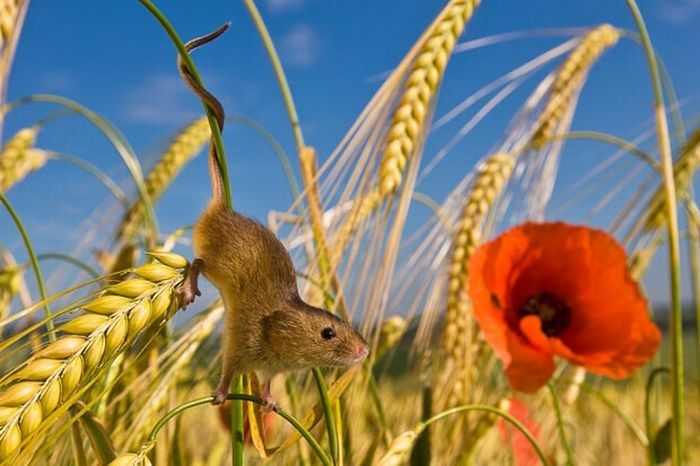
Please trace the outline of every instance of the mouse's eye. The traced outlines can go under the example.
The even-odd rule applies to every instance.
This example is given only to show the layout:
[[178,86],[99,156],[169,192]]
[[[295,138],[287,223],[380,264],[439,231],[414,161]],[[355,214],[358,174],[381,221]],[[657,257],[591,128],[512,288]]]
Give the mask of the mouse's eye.
[[326,340],[330,340],[336,336],[336,333],[334,329],[330,327],[329,327],[322,329],[321,334],[322,338]]

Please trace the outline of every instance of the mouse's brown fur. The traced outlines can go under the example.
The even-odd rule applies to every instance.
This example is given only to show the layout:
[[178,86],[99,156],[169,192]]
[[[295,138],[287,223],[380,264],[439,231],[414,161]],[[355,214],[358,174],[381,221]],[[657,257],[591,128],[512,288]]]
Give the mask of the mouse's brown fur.
[[[288,252],[272,232],[259,223],[232,210],[225,205],[221,167],[212,143],[209,154],[209,164],[213,190],[212,202],[196,223],[193,234],[193,249],[198,259],[184,288],[185,306],[199,292],[196,286],[196,275],[200,269],[220,292],[226,310],[223,334],[223,375],[215,396],[215,403],[224,402],[232,376],[259,370],[269,378],[272,374],[287,370],[327,366],[345,366],[360,362],[368,353],[368,345],[349,323],[324,310],[307,305],[299,296],[294,268]],[[194,81],[184,65],[179,62],[181,73],[188,84],[216,112],[220,127],[223,123],[223,110],[215,98]],[[208,41],[219,35],[222,31],[187,44],[192,48]],[[265,396],[267,402],[274,403],[268,392]],[[269,380],[263,386],[269,391]]]

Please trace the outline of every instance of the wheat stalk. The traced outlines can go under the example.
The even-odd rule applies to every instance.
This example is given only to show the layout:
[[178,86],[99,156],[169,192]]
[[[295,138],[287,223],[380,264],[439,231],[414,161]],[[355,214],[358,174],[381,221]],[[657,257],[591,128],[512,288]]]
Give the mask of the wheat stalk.
[[453,49],[467,22],[471,17],[480,0],[452,0],[442,11],[433,25],[414,62],[413,67],[405,84],[405,90],[393,115],[391,127],[387,136],[379,174],[379,189],[383,197],[397,192],[403,177],[403,171],[409,158],[417,147],[417,142],[425,131],[424,125]]
[[148,325],[174,312],[179,305],[174,291],[183,278],[182,268],[188,266],[185,258],[172,253],[151,253],[158,261],[134,268],[135,277],[107,288],[99,297],[81,306],[84,313],[60,326],[63,336],[35,354],[24,366],[11,376],[9,386],[0,396],[0,461],[8,459],[19,452],[21,444],[41,427],[54,422],[57,416],[51,416],[61,407],[67,409],[79,391],[89,385],[99,370],[105,367],[132,342]]
[[0,149],[0,193],[5,193],[22,180],[29,173],[42,167],[47,162],[47,152],[34,148],[39,127],[34,125],[33,127],[23,128],[10,138],[2,149]]
[[[145,179],[145,188],[152,202],[156,201],[168,187],[187,163],[198,154],[209,140],[211,132],[207,119],[203,117],[193,121],[176,136],[167,148],[158,162]],[[145,212],[143,204],[139,200],[130,206],[123,218],[117,233],[118,241],[133,237],[137,232],[143,220]]]
[[569,55],[558,70],[550,91],[547,101],[537,121],[530,141],[534,147],[540,148],[547,144],[555,133],[557,127],[572,104],[573,98],[583,84],[586,76],[592,65],[606,49],[616,44],[619,38],[619,30],[608,24],[603,24],[589,31],[582,39],[580,43]]

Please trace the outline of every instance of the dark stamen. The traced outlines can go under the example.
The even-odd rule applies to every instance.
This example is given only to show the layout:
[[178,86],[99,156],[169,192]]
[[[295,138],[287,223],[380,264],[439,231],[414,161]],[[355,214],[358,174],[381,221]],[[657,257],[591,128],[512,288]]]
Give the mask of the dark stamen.
[[565,302],[555,295],[549,292],[545,292],[533,296],[526,300],[519,312],[520,317],[531,315],[537,315],[541,321],[541,330],[548,336],[555,336],[564,330],[570,324],[571,310]]

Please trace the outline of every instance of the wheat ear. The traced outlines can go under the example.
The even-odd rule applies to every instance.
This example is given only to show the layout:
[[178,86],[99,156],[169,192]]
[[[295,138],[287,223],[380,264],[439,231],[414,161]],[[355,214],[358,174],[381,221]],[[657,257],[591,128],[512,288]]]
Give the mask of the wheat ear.
[[182,269],[188,265],[186,259],[174,253],[151,253],[158,261],[137,267],[133,271],[135,277],[105,289],[99,297],[81,306],[84,313],[60,326],[57,330],[64,334],[60,338],[35,354],[11,379],[11,384],[0,396],[0,461],[6,460],[18,452],[22,443],[41,427],[48,427],[47,423],[55,422],[57,416],[48,417],[61,407],[67,408],[80,390],[87,387],[94,380],[97,372],[105,367],[119,354],[124,351],[149,324],[163,319],[175,311],[179,304],[175,294],[175,289],[183,279]]
[[[694,173],[700,165],[700,128],[698,128],[681,150],[680,155],[677,159],[674,165],[674,176],[676,187],[681,196],[685,196],[687,190],[691,184]],[[665,221],[664,192],[661,186],[654,193],[646,207],[644,217],[643,231],[648,232],[654,231],[661,227]]]
[[620,35],[618,30],[609,24],[603,24],[589,31],[582,39],[580,43],[569,55],[558,70],[547,100],[543,109],[536,123],[531,139],[532,145],[537,148],[545,146],[555,133],[557,127],[572,104],[572,100],[582,85],[590,68],[606,49],[616,44]]
[[422,43],[414,60],[398,104],[391,117],[391,125],[386,137],[379,170],[379,178],[377,186],[357,199],[349,217],[341,226],[333,242],[331,262],[331,269],[335,268],[352,236],[359,226],[381,203],[383,199],[396,193],[403,179],[403,173],[408,161],[420,144],[420,139],[426,132],[426,118],[433,103],[444,74],[445,69],[455,45],[476,8],[480,4],[480,0],[450,0],[421,38]]
[[[152,202],[157,200],[174,180],[185,165],[198,154],[209,140],[211,133],[207,118],[200,118],[187,125],[173,140],[167,148],[158,162],[145,179],[145,188]],[[119,240],[131,238],[136,234],[144,217],[144,205],[138,201],[131,205],[124,216],[118,230],[117,236]]]
[[481,0],[453,0],[448,3],[434,23],[414,62],[412,69],[405,84],[405,90],[393,115],[391,127],[387,136],[379,174],[379,189],[383,197],[397,192],[402,180],[404,168],[417,145],[418,140],[425,131],[425,119],[429,112],[453,49],[466,24]]
[[23,128],[10,138],[2,149],[0,149],[0,192],[5,193],[22,180],[27,174],[40,168],[47,162],[47,152],[34,148],[39,127],[34,125],[33,127]]

